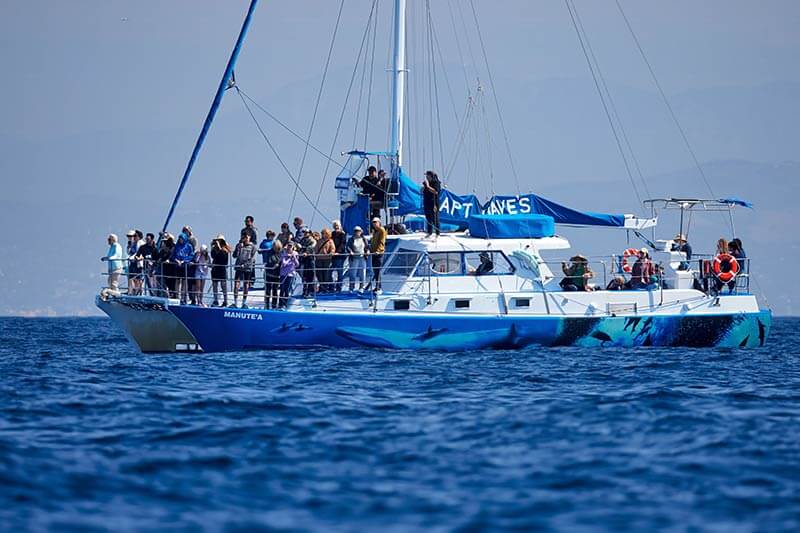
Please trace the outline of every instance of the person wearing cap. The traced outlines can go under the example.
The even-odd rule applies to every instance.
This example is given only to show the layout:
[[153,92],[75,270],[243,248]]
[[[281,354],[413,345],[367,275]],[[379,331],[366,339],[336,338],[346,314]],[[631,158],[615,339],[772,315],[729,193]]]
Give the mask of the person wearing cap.
[[[228,244],[223,234],[218,234],[216,238],[212,241],[210,254],[212,262],[211,274],[212,284],[214,299],[211,307],[228,306],[227,281],[227,271],[232,250]],[[221,303],[219,296],[221,291],[223,299]]]
[[267,230],[265,236],[259,245],[259,252],[262,257],[264,272],[264,305],[265,309],[277,309],[279,302],[280,268],[280,258],[283,246],[277,238],[274,230]]
[[362,188],[362,194],[369,196],[371,211],[371,216],[376,217],[380,215],[380,211],[385,197],[384,186],[381,185],[381,179],[378,174],[375,166],[369,166],[367,170],[367,175],[356,183]]
[[565,262],[561,263],[562,271],[565,276],[560,283],[561,288],[565,291],[591,291],[592,289],[588,281],[595,276],[588,263],[588,259],[582,255],[578,254],[570,258],[570,265]]
[[107,240],[109,247],[107,254],[100,259],[108,263],[108,290],[116,293],[119,288],[119,279],[124,269],[125,254],[121,245],[119,244],[117,235],[112,233],[108,235]]
[[363,234],[363,229],[359,226],[355,226],[353,230],[353,235],[348,239],[345,247],[349,263],[348,270],[349,288],[350,292],[354,292],[356,285],[356,281],[358,281],[358,290],[363,291],[366,275],[366,261],[369,251],[369,244]]
[[656,276],[656,270],[654,265],[649,257],[649,253],[647,248],[642,247],[639,252],[639,256],[637,260],[634,264],[631,271],[630,288],[635,290],[648,289],[653,283]]
[[680,264],[677,270],[683,270],[681,271],[689,270],[690,262],[692,258],[692,247],[688,242],[686,236],[682,234],[678,234],[673,238],[673,243],[671,247],[671,251],[681,252],[685,255],[685,259]]
[[387,234],[386,229],[382,227],[380,217],[374,217],[371,222],[371,236],[369,249],[371,258],[371,263],[373,274],[370,284],[375,292],[379,291],[381,287],[380,275],[385,249]]
[[203,301],[205,282],[208,277],[210,260],[208,246],[204,243],[195,255],[194,260],[194,273],[193,286],[191,296],[191,303],[202,307],[206,306]]

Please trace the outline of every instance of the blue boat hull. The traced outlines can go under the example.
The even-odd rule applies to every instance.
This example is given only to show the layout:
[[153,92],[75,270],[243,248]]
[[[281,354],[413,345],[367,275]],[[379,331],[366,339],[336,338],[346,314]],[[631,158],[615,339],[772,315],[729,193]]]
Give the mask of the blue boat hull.
[[522,348],[529,346],[620,346],[755,347],[764,345],[771,323],[771,311],[717,315],[677,315],[618,317],[587,317],[440,315],[428,315],[396,312],[388,313],[299,312],[205,308],[190,306],[170,306],[169,310],[186,326],[206,352],[318,347],[369,347],[373,348],[454,351],[493,348],[499,349]]

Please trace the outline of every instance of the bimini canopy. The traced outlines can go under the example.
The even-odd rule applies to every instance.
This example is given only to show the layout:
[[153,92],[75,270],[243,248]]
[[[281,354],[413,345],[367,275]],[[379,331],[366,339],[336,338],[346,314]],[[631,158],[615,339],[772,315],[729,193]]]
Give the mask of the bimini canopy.
[[[494,196],[482,205],[475,195],[458,195],[446,190],[442,190],[439,197],[440,213],[440,222],[457,225],[461,228],[471,227],[470,218],[477,215],[503,215],[511,217],[534,215],[544,215],[551,218],[557,224],[584,226],[599,226],[632,229],[642,229],[656,225],[656,219],[640,219],[632,215],[616,214],[608,214],[575,210],[534,194],[510,196]],[[409,178],[401,168],[399,188],[399,215],[423,214],[421,186]]]

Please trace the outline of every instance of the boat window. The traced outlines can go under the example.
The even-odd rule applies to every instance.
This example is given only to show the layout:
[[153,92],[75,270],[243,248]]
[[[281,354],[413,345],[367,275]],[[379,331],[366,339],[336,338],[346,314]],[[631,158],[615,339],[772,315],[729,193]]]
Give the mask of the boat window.
[[514,298],[514,303],[516,308],[526,308],[530,307],[530,299],[528,298]]
[[421,254],[419,251],[415,251],[401,248],[391,256],[391,260],[383,270],[383,274],[386,275],[409,276],[414,270],[420,258]]
[[506,275],[514,272],[514,268],[504,254],[499,251],[486,251],[482,252],[471,252],[465,253],[466,270],[469,275]]
[[470,300],[468,299],[455,299],[454,302],[454,307],[457,309],[466,309],[470,307]]
[[396,310],[409,310],[410,308],[410,300],[394,300],[393,303],[393,309]]
[[429,275],[434,276],[463,275],[462,260],[462,256],[461,252],[435,252],[427,255],[427,257],[423,258],[416,272],[416,276],[425,276]]

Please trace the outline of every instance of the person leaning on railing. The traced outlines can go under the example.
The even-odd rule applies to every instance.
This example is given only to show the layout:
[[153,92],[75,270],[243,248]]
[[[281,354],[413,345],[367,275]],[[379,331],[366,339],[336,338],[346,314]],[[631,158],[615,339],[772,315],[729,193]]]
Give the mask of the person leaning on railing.
[[143,244],[139,246],[135,257],[143,266],[143,274],[152,296],[157,296],[157,283],[155,275],[155,262],[157,258],[157,250],[155,244],[155,237],[153,233],[147,233]]
[[108,235],[107,240],[109,247],[107,254],[100,259],[108,262],[108,288],[110,291],[117,292],[119,288],[119,278],[124,270],[124,265],[125,255],[122,246],[119,244],[117,235],[112,233]]

